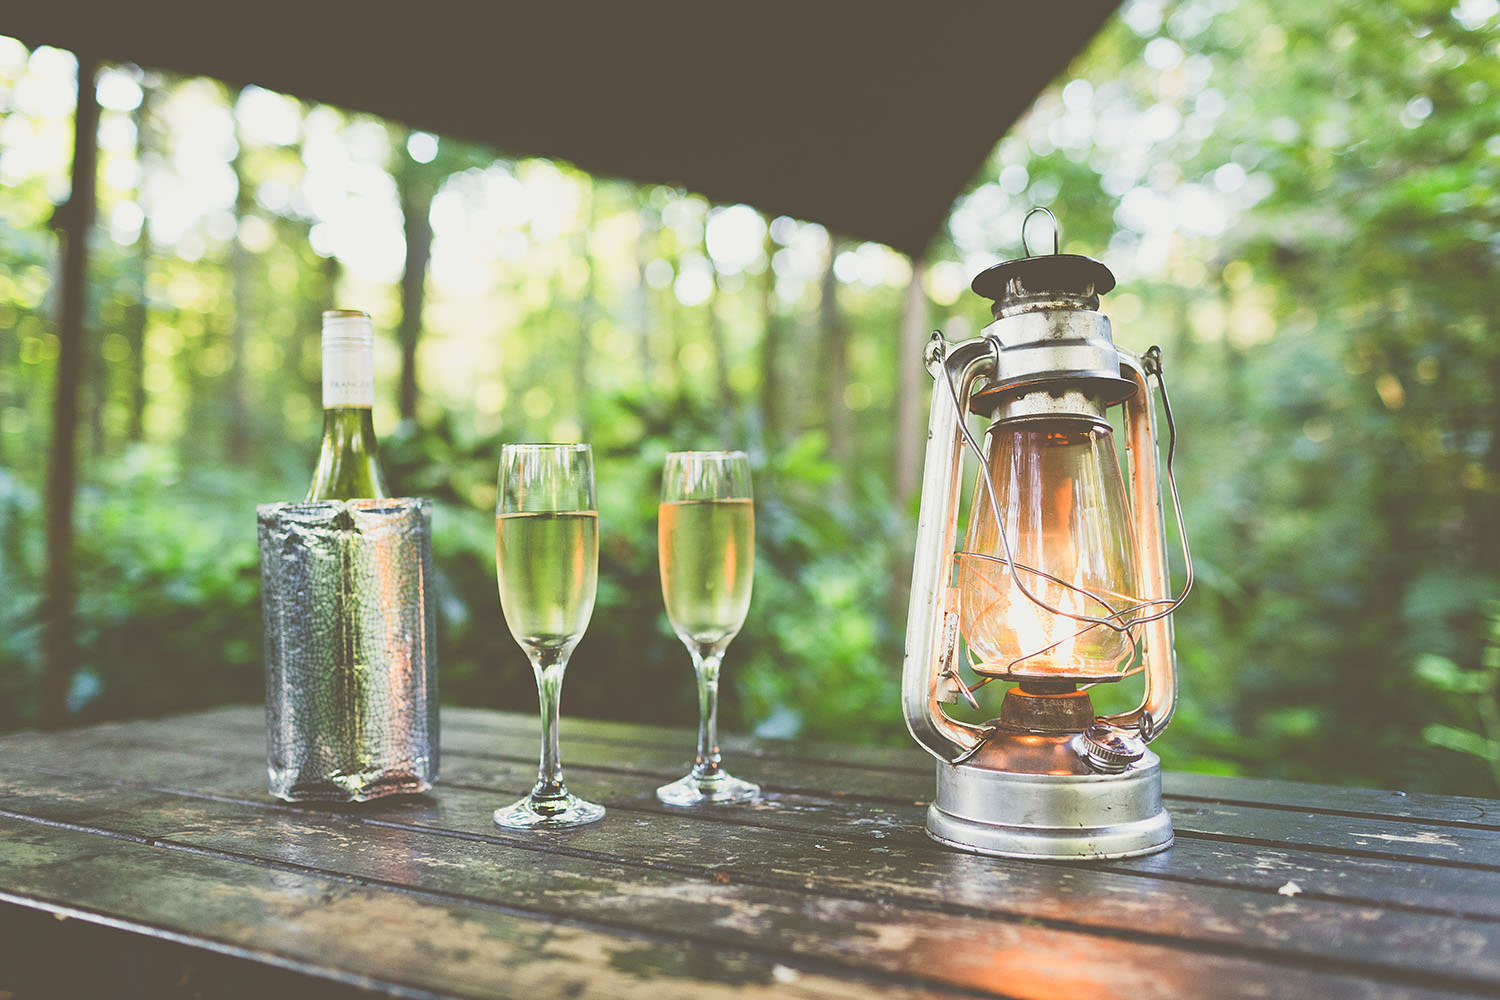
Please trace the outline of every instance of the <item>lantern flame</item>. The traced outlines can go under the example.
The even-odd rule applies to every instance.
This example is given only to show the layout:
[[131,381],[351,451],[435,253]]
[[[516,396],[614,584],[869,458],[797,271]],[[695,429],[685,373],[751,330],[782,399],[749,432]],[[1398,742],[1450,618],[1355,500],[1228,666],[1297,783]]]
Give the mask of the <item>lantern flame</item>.
[[1073,662],[1076,639],[1080,629],[1091,627],[1068,616],[1080,613],[1081,609],[1072,592],[1062,587],[1048,586],[1048,590],[1057,590],[1056,594],[1041,595],[1046,602],[1065,614],[1057,614],[1032,602],[1012,581],[1009,605],[1005,612],[1005,626],[1014,633],[1021,661],[1032,661],[1060,674],[1077,672],[1079,666]]
[[1078,582],[1071,585],[1041,577],[1035,571],[1023,566],[1017,569],[1026,587],[1018,586],[1007,562],[967,551],[957,555],[961,627],[976,673],[997,676],[1020,676],[1077,680],[1114,679],[1121,661],[1117,646],[1129,652],[1131,639],[1083,619],[1111,613]]

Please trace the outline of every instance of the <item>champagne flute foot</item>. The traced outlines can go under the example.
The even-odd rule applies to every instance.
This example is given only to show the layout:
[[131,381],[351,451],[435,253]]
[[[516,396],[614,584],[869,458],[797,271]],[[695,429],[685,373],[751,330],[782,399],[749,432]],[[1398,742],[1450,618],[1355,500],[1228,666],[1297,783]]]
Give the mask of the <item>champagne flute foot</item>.
[[657,797],[663,804],[681,807],[691,807],[703,805],[722,805],[748,802],[756,799],[760,793],[759,786],[721,771],[716,776],[709,778],[700,778],[690,773],[681,779],[657,788]]
[[571,793],[564,797],[553,799],[534,799],[530,796],[520,799],[511,805],[494,811],[493,822],[501,828],[518,830],[567,828],[589,824],[602,819],[605,814],[604,806],[584,800]]

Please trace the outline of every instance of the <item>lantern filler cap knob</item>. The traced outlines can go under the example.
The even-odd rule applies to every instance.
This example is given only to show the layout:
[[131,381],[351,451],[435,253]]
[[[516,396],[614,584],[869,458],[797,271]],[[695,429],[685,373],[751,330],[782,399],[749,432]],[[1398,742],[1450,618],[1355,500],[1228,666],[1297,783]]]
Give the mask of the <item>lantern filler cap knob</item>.
[[1103,722],[1097,722],[1085,730],[1079,737],[1079,751],[1093,770],[1103,773],[1121,773],[1145,756],[1145,743],[1114,726]]

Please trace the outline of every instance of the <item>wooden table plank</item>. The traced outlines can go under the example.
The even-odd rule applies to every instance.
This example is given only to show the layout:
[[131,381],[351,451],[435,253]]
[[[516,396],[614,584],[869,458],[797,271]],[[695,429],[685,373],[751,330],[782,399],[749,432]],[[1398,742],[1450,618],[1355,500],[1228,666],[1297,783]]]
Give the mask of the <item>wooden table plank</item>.
[[[1167,797],[1361,814],[1384,817],[1484,825],[1500,830],[1500,800],[1391,791],[1265,779],[1170,771],[1166,772]],[[935,761],[913,744],[900,747],[859,747],[815,741],[773,740],[728,736],[722,740],[726,753],[744,753],[756,758],[787,759],[813,764],[825,762],[877,769],[907,771],[930,780]],[[586,728],[586,737],[620,745],[641,744],[691,753],[696,731],[688,728],[671,729],[611,721],[580,720],[572,725]],[[452,732],[536,736],[537,721],[525,713],[500,713],[469,709],[445,709],[444,722]]]
[[[1402,861],[1339,856],[1327,853],[1184,837],[1171,851],[1138,859],[1098,863],[1099,868],[1171,879],[1241,887],[1273,894],[1292,886],[1305,898],[1378,905],[1420,913],[1500,919],[1500,873]],[[753,808],[731,812],[727,821],[768,831],[788,830],[869,843],[873,846],[925,846],[929,843],[922,831],[922,807],[863,807],[846,799],[770,795]],[[141,769],[155,781],[194,786],[203,793],[253,798],[258,792],[244,779],[260,755],[242,753],[241,767],[213,766],[210,779],[197,783],[181,781],[204,759],[200,751],[152,751],[150,759],[162,763],[159,770]],[[491,795],[496,802],[523,792],[532,780],[531,765],[499,766],[450,756],[445,772],[456,777],[443,785]],[[633,808],[673,815],[633,778],[574,767],[575,783],[613,808]],[[117,769],[105,753],[79,755],[61,750],[50,756],[33,753],[35,767],[49,760],[55,773],[77,773],[111,777]],[[479,785],[460,786],[461,781],[482,779]]]
[[[1185,821],[1203,816],[1178,817],[1178,827],[1189,830],[1172,852],[1140,860],[1109,864],[1171,877],[1277,890],[1291,883],[1310,893],[1362,902],[1379,902],[1431,912],[1494,916],[1500,899],[1493,873],[1462,869],[1454,871],[1407,863],[1419,859],[1393,851],[1395,858],[1359,858],[1299,849],[1276,843],[1243,845],[1212,840],[1224,830]],[[848,800],[772,794],[756,807],[730,813],[732,822],[774,830],[785,829],[894,843],[923,844],[921,808],[913,806],[869,806]],[[532,779],[531,763],[495,763],[449,753],[444,784],[493,791],[497,800],[521,793]],[[609,804],[672,812],[656,804],[649,786],[630,776],[573,767],[574,780]],[[35,764],[50,762],[66,771],[111,775],[114,757],[99,750],[81,754],[61,743],[49,759],[44,744],[30,755]],[[173,768],[171,752],[155,750],[142,761],[162,760],[166,766],[155,777],[202,769],[202,754],[180,750],[180,766]],[[259,761],[260,750],[239,745],[240,767],[216,769],[228,775],[248,775]],[[1419,841],[1450,836],[1440,827],[1408,830],[1403,834]],[[1253,811],[1224,812],[1241,826],[1256,819]],[[219,790],[243,795],[251,783],[233,781]],[[1320,822],[1315,814],[1305,822]]]
[[[1400,816],[1381,817],[1333,811],[1196,800],[1169,800],[1179,838],[1239,839],[1269,848],[1332,852],[1377,859],[1414,860],[1495,869],[1500,859],[1494,849],[1494,830],[1484,824]],[[873,833],[881,832],[880,815],[899,816],[900,807],[925,803],[933,787],[932,777],[845,765],[833,773],[792,759],[774,761],[760,760],[741,772],[779,794],[773,801],[787,803],[763,810],[794,809],[802,798],[848,799],[886,813],[862,812],[855,819]],[[620,782],[647,798],[655,785],[680,775],[690,763],[690,752],[676,757],[669,751],[634,751],[628,756],[607,741],[567,737],[579,724],[565,725],[564,754],[575,776],[591,770],[621,776]],[[524,734],[512,734],[489,750],[475,750],[471,739],[460,734],[445,739],[445,782],[479,784],[489,775],[530,774],[535,751]],[[248,759],[261,757],[263,734],[246,726],[236,733],[216,720],[214,726],[181,728],[135,739],[148,740],[151,748],[207,746]],[[123,726],[95,737],[102,746],[117,745]],[[33,744],[32,753],[45,753],[45,747]],[[73,753],[65,741],[58,753]],[[137,726],[134,733],[150,732]]]
[[[303,997],[314,991],[319,1000],[371,1000],[386,995],[432,995],[398,992],[393,986],[382,990],[320,977],[310,982],[308,973],[248,958],[211,951],[193,944],[28,907],[0,903],[0,994],[27,1000],[54,998],[110,998],[126,995],[157,1000],[260,1000],[270,997]],[[86,956],[86,961],[42,961],[38,956]]]
[[[556,921],[540,921],[450,899],[357,884],[345,879],[257,866],[106,838],[87,832],[0,817],[0,834],[7,849],[0,856],[0,901],[190,943],[201,948],[294,970],[308,975],[407,996],[590,996],[632,998],[747,996],[868,997],[871,984],[798,969],[731,948],[691,949],[674,940],[601,932]],[[897,984],[888,988],[898,996],[932,996]]]
[[1083,866],[979,858],[937,848],[922,835],[922,803],[932,791],[932,766],[919,751],[740,741],[730,765],[772,789],[759,806],[687,815],[654,802],[654,785],[679,774],[691,758],[690,732],[566,720],[563,737],[571,784],[611,807],[604,824],[560,836],[505,833],[488,823],[490,809],[526,789],[534,775],[536,721],[527,715],[445,710],[444,780],[433,795],[354,808],[290,808],[264,796],[264,728],[260,709],[232,708],[175,719],[114,724],[72,733],[0,737],[0,753],[16,765],[0,778],[0,807],[18,817],[161,853],[323,878],[540,923],[563,922],[603,936],[658,937],[696,950],[715,946],[839,984],[972,995],[1042,996],[1065,992],[1255,996],[1267,991],[1360,996],[1452,991],[1500,996],[1500,872],[1495,802],[1353,790],[1342,796],[1284,783],[1169,775],[1178,846],[1152,857]]
[[[978,995],[1051,996],[1082,989],[1095,993],[1121,990],[1137,996],[1260,996],[1268,970],[1253,960],[1036,926],[936,913],[901,922],[898,908],[847,899],[821,899],[708,877],[684,881],[676,871],[613,867],[598,860],[463,838],[427,836],[397,827],[368,828],[355,817],[252,809],[221,801],[185,798],[163,805],[159,793],[119,791],[109,803],[88,795],[85,783],[20,797],[7,785],[5,808],[23,806],[33,815],[57,812],[72,832],[83,825],[170,851],[194,851],[218,860],[277,863],[276,871],[352,877],[362,886],[397,886],[463,904],[486,903],[511,913],[584,921],[589,926],[661,934],[713,948],[737,945],[747,934],[789,968],[814,962],[819,970],[846,963],[845,973],[879,971],[893,977],[888,983],[961,986]],[[1273,975],[1278,984],[1298,992],[1326,992],[1332,996],[1402,995],[1427,985],[1406,977],[1375,984],[1336,970],[1277,963]],[[1429,985],[1469,985],[1449,975]],[[1194,983],[1214,983],[1206,994],[1194,991]]]
[[[1391,791],[1170,771],[1164,775],[1168,800],[1197,799],[1213,803],[1253,805],[1337,815],[1352,813],[1387,819],[1471,825],[1500,830],[1500,800]],[[727,755],[742,754],[754,759],[798,761],[806,765],[836,763],[885,776],[891,771],[906,772],[914,778],[893,787],[923,800],[931,795],[933,759],[915,747],[857,747],[823,741],[779,740],[725,735],[721,741]],[[225,736],[240,739],[244,750],[258,754],[263,751],[264,719],[260,706],[230,706],[191,715],[159,720],[136,720],[89,727],[92,732],[169,748],[175,742],[216,742]],[[444,707],[445,754],[466,753],[493,758],[498,754],[515,763],[530,764],[538,738],[538,722],[533,714]],[[673,772],[677,761],[691,763],[696,731],[686,727],[660,727],[606,720],[569,719],[563,725],[565,754],[577,740],[587,747],[607,746],[615,761],[628,760],[617,752],[624,747],[641,744],[663,750],[675,766],[652,774]],[[590,759],[567,754],[570,763],[587,764]],[[660,762],[662,754],[642,758]]]
[[[1094,865],[1106,870],[1252,889],[1274,895],[1293,885],[1302,897],[1390,907],[1420,913],[1500,919],[1500,873],[1340,855],[1183,837],[1169,853]],[[750,810],[733,813],[729,821],[767,831],[793,831],[889,846],[920,847],[930,843],[922,832],[922,807],[874,807],[867,811],[847,800],[771,795]],[[609,806],[672,814],[629,777],[574,768],[574,781]],[[524,792],[532,776],[528,765],[492,771],[486,784],[466,787],[469,792],[488,793],[496,801]],[[214,768],[217,776],[194,786],[206,794],[255,798],[255,790],[242,779],[252,762],[247,753],[244,768]],[[59,753],[51,761],[54,774],[114,775],[115,766],[86,763],[111,758],[94,753],[68,766],[73,753]],[[201,754],[190,751],[151,751],[151,758],[166,765],[153,779],[168,782],[202,760]],[[462,759],[456,769],[450,756],[449,775],[463,771]]]
[[[843,844],[826,837],[779,838],[774,867],[767,870],[763,834],[689,817],[651,814],[629,818],[634,830],[611,829],[609,823],[568,835],[565,851],[583,858],[610,858],[709,879],[716,875],[744,883],[935,909],[960,915],[1052,921],[1069,929],[1111,933],[1128,926],[1139,936],[1254,953],[1258,949],[1346,964],[1356,958],[1364,972],[1403,967],[1413,953],[1425,974],[1452,974],[1481,979],[1497,974],[1493,953],[1464,951],[1485,938],[1461,921],[1435,922],[1428,916],[1331,907],[1326,901],[1207,887],[1164,889],[1127,873],[984,859],[944,851],[923,843],[917,848],[893,848],[865,857],[846,857]],[[460,789],[445,796],[443,805],[360,814],[363,820],[407,832],[454,833],[499,844],[513,837],[487,827],[494,796]],[[48,800],[44,811],[33,803],[25,809],[73,822],[98,822],[96,815],[71,812],[75,796],[51,792],[51,780],[35,782],[34,794]],[[180,814],[184,806],[168,811],[155,802],[140,811],[146,817]],[[5,784],[7,808],[24,783],[12,778]],[[711,840],[719,852],[705,857],[701,845]],[[844,867],[831,872],[816,871],[837,859]],[[162,835],[126,826],[122,829],[139,836]],[[78,795],[85,807],[102,796]],[[225,850],[242,850],[233,844],[213,842]],[[242,816],[231,827],[251,821]]]

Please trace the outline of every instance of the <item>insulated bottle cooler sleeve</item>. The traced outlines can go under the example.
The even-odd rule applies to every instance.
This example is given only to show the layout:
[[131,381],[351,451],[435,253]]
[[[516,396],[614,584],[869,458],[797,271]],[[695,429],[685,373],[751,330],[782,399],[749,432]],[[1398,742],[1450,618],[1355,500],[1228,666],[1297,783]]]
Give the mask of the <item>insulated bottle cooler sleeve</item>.
[[424,498],[267,504],[258,508],[265,647],[269,791],[285,801],[364,801],[388,795],[426,791],[436,779],[440,759],[430,505]]

